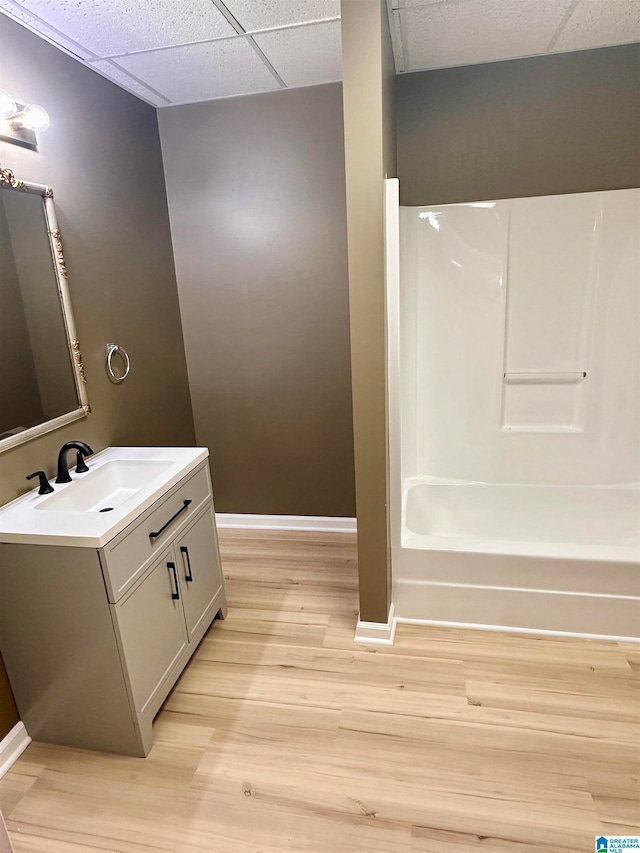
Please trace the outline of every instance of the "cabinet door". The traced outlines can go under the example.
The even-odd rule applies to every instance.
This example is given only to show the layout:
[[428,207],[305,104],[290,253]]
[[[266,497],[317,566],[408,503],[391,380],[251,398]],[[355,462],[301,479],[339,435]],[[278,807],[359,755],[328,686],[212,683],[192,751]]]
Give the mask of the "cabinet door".
[[180,572],[180,583],[189,638],[196,632],[209,606],[222,587],[223,583],[219,551],[213,512],[209,506],[185,534],[176,540],[175,546]]
[[119,630],[136,709],[142,715],[155,692],[183,652],[187,644],[187,639],[181,599],[177,597],[180,593],[178,570],[173,549],[167,549],[143,581],[115,607]]

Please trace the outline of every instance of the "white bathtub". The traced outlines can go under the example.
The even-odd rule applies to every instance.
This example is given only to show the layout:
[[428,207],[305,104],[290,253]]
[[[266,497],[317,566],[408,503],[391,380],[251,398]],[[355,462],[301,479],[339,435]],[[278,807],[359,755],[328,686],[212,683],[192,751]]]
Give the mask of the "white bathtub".
[[594,560],[640,562],[640,489],[638,484],[610,486],[562,486],[476,483],[421,479],[407,483],[404,496],[403,546],[422,549],[451,550],[479,553],[571,558]]
[[585,636],[640,639],[640,491],[637,485],[601,486],[547,486],[453,482],[423,478],[407,480],[404,490],[400,540],[393,547],[394,607],[397,621]]

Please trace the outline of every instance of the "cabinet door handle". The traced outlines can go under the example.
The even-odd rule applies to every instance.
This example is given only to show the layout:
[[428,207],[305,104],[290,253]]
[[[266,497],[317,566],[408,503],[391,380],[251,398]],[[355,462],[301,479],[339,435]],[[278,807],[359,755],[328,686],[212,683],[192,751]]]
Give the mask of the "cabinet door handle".
[[179,585],[175,563],[173,562],[168,562],[167,567],[172,570],[175,587],[175,592],[172,592],[171,597],[174,600],[179,600],[180,596],[179,591]]
[[180,552],[185,555],[186,555],[187,571],[185,574],[185,580],[188,582],[192,582],[193,580],[192,572],[188,547],[184,546],[180,546]]
[[149,533],[149,538],[154,539],[158,538],[175,520],[180,514],[186,510],[188,506],[192,503],[192,499],[185,499],[181,508],[161,527],[158,531]]

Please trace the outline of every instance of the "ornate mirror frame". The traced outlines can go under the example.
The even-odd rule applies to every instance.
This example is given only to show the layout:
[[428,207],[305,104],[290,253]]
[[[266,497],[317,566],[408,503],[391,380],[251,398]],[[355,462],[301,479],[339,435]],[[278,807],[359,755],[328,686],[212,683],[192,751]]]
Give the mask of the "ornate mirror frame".
[[0,440],[0,453],[13,448],[82,418],[87,416],[91,411],[87,395],[85,374],[72,310],[65,263],[60,232],[57,223],[53,198],[53,189],[49,186],[18,180],[12,170],[0,166],[0,189],[8,189],[20,192],[36,194],[42,197],[47,231],[49,237],[52,260],[62,312],[79,404],[78,408],[13,435]]

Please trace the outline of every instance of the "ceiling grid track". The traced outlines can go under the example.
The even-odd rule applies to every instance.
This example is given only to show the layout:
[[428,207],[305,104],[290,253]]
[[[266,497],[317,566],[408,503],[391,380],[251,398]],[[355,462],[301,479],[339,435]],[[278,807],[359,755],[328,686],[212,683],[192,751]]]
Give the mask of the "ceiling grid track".
[[412,70],[408,42],[406,17],[398,12],[400,39],[402,50],[402,54],[403,72]]
[[282,78],[278,73],[267,57],[255,41],[252,36],[246,36],[248,42],[259,58],[270,72],[278,83],[281,88],[288,88]]
[[258,57],[273,76],[280,88],[287,88],[286,84],[263,52],[259,47],[251,35],[248,35],[246,30],[242,26],[221,0],[210,0],[213,4],[221,13],[240,36],[244,36]]
[[577,7],[581,0],[574,0],[567,9],[547,47],[547,51],[552,52],[566,26],[573,15]]
[[394,14],[394,0],[387,0],[387,7],[388,21],[396,74],[403,73],[406,69],[404,54],[404,47],[402,43],[402,36],[399,28],[400,16]]
[[[162,93],[145,82],[128,70],[119,65],[117,61],[112,57],[99,60],[107,63],[114,67],[117,71],[122,73],[136,82],[142,87],[157,96],[159,99],[164,101],[166,106],[171,105],[171,100]],[[108,79],[113,80],[107,75],[103,75]],[[92,69],[97,71],[100,73],[99,69]]]

